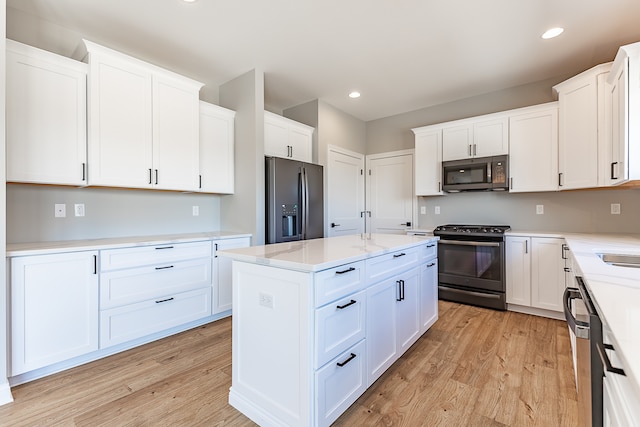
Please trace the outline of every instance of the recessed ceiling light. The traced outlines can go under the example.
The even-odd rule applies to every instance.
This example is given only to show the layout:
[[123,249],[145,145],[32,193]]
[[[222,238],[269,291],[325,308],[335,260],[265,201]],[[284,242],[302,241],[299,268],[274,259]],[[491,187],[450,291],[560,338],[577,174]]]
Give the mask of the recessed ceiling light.
[[360,93],[356,91],[351,91],[353,92],[349,93],[349,97],[352,98],[358,98],[362,95]]
[[198,1],[196,0],[182,0],[187,3],[192,3]]
[[558,36],[563,33],[564,29],[559,27],[555,27],[557,28],[552,28],[543,33],[541,37],[544,39],[550,39]]

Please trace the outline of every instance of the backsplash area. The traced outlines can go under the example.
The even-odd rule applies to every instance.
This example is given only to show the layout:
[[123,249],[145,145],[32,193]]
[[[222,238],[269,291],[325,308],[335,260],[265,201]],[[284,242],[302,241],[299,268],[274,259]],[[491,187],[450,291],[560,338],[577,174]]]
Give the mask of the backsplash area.
[[[627,189],[625,190],[591,190],[533,193],[479,192],[449,193],[442,196],[418,198],[418,229],[432,229],[441,224],[500,224],[509,225],[515,230],[614,233],[640,233],[640,189]],[[620,204],[620,214],[616,215],[611,214],[611,204]],[[544,214],[536,214],[537,205],[543,205]],[[420,214],[422,206],[426,208],[426,214]],[[440,215],[435,215],[436,207],[440,208]]]
[[[13,184],[8,184],[6,208],[7,216],[7,243],[91,239],[130,236],[142,236],[215,231],[220,229],[219,215],[220,195],[185,193],[150,190],[139,190],[100,188],[82,188]],[[61,218],[54,217],[54,204],[66,204],[66,217]],[[85,216],[75,217],[74,212],[74,204],[84,204]],[[198,206],[199,216],[193,216],[193,206]]]

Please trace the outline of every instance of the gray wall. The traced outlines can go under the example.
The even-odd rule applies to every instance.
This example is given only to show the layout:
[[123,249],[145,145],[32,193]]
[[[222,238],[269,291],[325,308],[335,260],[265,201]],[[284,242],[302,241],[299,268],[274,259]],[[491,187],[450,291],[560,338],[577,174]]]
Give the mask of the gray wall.
[[235,126],[235,195],[222,196],[220,208],[221,224],[226,229],[242,230],[252,234],[254,238],[253,243],[258,245],[265,244],[264,172],[264,72],[253,70],[219,87],[220,105],[236,111]]
[[[82,188],[55,186],[43,186],[19,184],[8,184],[6,188],[7,194],[7,239],[8,243],[88,239],[112,237],[154,235],[213,231],[220,230],[219,215],[220,196],[207,194],[183,193],[148,190],[137,190],[102,188]],[[54,206],[57,202],[66,204],[67,217],[63,218],[54,218]],[[86,212],[84,217],[75,217],[73,211],[75,203],[84,203]],[[199,206],[199,217],[192,216],[192,206]]]
[[[640,233],[640,189],[628,189],[626,190],[590,190],[536,193],[470,192],[419,198],[419,207],[426,207],[426,215],[419,214],[418,228],[433,229],[436,225],[449,224],[504,224],[518,230],[580,232],[627,233]],[[610,203],[621,203],[621,215],[610,215]],[[536,205],[544,205],[544,215],[536,215]],[[440,206],[441,215],[434,215],[435,206]]]

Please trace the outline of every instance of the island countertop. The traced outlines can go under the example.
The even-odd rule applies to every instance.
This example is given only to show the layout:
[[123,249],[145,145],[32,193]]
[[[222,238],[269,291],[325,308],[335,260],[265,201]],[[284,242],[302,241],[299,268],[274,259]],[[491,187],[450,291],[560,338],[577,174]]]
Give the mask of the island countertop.
[[344,236],[281,243],[222,251],[218,254],[235,260],[305,272],[315,272],[395,251],[399,251],[427,243],[438,241],[439,237],[392,234],[357,234]]

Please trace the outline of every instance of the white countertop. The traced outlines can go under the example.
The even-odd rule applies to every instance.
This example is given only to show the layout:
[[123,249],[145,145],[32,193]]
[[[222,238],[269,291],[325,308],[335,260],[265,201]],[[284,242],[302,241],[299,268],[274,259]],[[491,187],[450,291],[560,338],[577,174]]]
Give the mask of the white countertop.
[[625,373],[635,388],[636,394],[640,398],[640,268],[612,266],[603,262],[597,254],[604,253],[640,255],[640,235],[602,234],[595,235],[572,233],[565,233],[564,237],[578,265],[576,274],[582,276],[591,294],[598,313],[611,330],[614,340],[613,345],[624,364]]
[[237,237],[251,237],[252,234],[224,231],[213,232],[195,233],[148,236],[138,236],[82,240],[45,242],[19,243],[7,244],[6,251],[6,256],[11,257],[26,256],[79,251],[108,249],[124,247],[187,242],[207,240],[236,238]]
[[364,237],[359,234],[336,237],[317,239],[250,247],[218,252],[220,256],[226,256],[235,260],[293,270],[308,272],[320,271],[386,253],[405,249],[425,243],[437,240],[437,237],[404,235],[398,234],[365,234]]

